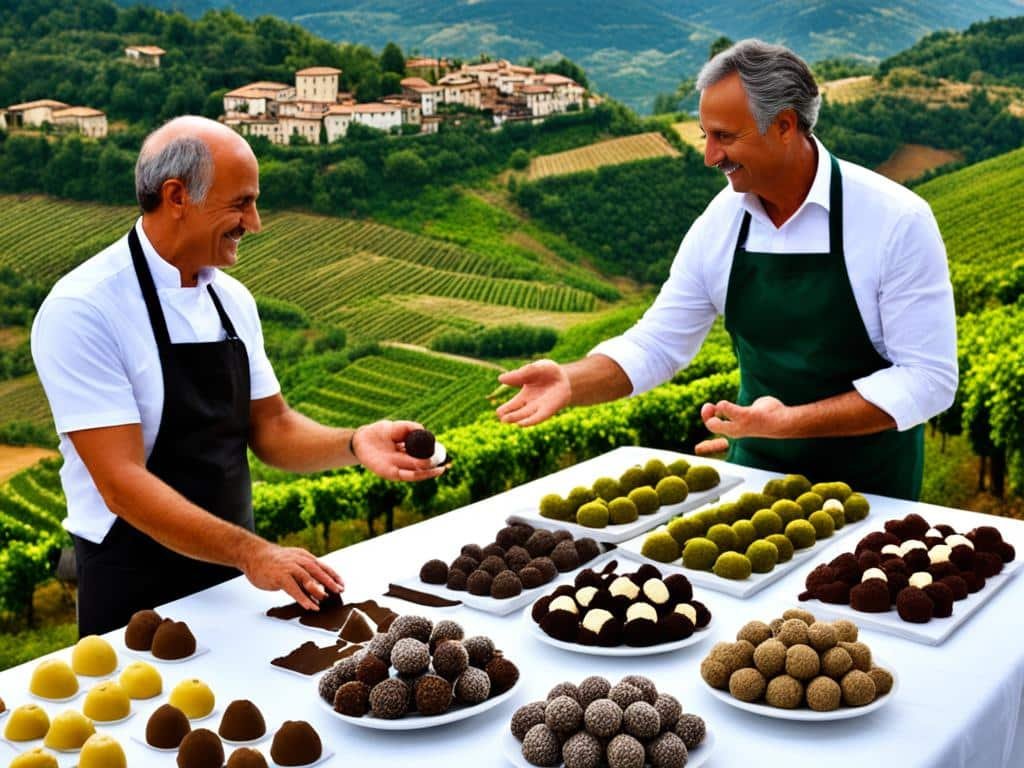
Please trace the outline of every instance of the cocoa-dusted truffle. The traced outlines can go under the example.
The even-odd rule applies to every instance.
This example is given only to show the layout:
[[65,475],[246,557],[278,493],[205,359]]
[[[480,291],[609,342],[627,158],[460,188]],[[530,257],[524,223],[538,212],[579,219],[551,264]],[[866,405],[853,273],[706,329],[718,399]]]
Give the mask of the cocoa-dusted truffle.
[[566,572],[574,570],[580,566],[580,559],[575,544],[572,540],[565,540],[556,545],[549,556],[559,572]]
[[555,733],[543,723],[532,726],[526,734],[522,743],[522,753],[524,758],[534,766],[557,766],[561,760],[561,752],[559,739]]
[[388,664],[372,654],[367,653],[363,655],[357,663],[355,674],[355,679],[371,687],[386,679],[389,675]]
[[386,662],[390,662],[390,656],[397,638],[389,632],[383,633],[377,632],[370,640],[366,647],[366,652],[371,653]]
[[562,748],[562,754],[565,768],[599,768],[603,758],[604,750],[600,741],[586,731],[579,731],[566,740]]
[[557,544],[555,537],[550,531],[541,529],[535,531],[526,542],[524,545],[528,552],[535,558],[548,556],[554,549]]
[[449,573],[455,571],[459,571],[463,573],[467,576],[477,570],[481,561],[468,555],[462,554],[455,559],[451,564]]
[[395,619],[389,628],[389,632],[398,640],[408,637],[416,639],[424,643],[428,643],[433,629],[433,622],[426,617],[414,615],[403,615]]
[[632,703],[623,712],[623,729],[629,734],[645,742],[655,737],[661,730],[661,718],[656,708],[644,701]]
[[455,640],[446,640],[436,647],[433,657],[433,664],[435,672],[443,678],[449,681],[455,681],[469,666],[469,656],[461,641]]
[[842,691],[839,683],[829,677],[821,676],[815,678],[807,685],[806,696],[808,707],[815,711],[823,712],[835,710],[839,707],[842,697]]
[[483,550],[478,544],[466,544],[461,547],[460,551],[460,555],[464,555],[470,557],[478,563],[484,559]]
[[659,715],[662,731],[672,730],[675,726],[682,712],[682,708],[680,703],[674,696],[660,692],[655,702],[654,706]]
[[490,592],[491,596],[496,599],[507,599],[520,595],[523,589],[523,585],[519,577],[512,570],[507,570],[498,574],[492,581]]
[[231,741],[249,741],[261,738],[266,732],[266,724],[262,714],[258,708],[250,699],[233,700],[226,708],[217,732],[223,739]]
[[495,555],[488,555],[480,564],[478,570],[489,573],[492,577],[496,576],[504,571],[509,570],[503,558]]
[[836,631],[837,635],[837,639],[841,642],[857,642],[859,631],[857,625],[852,621],[845,619],[841,619],[832,622],[832,625]]
[[405,715],[408,710],[410,701],[410,690],[408,685],[399,678],[388,678],[373,686],[370,695],[370,705],[372,715],[382,719],[397,719]]
[[689,580],[685,575],[679,574],[672,574],[664,578],[664,583],[669,590],[671,597],[675,602],[680,603],[691,602],[693,595],[692,586]]
[[474,636],[463,641],[463,645],[469,656],[469,662],[471,666],[484,669],[494,656],[495,648],[493,641],[489,637],[483,636]]
[[582,681],[577,687],[579,703],[585,708],[591,703],[599,699],[607,698],[611,688],[611,684],[606,678],[599,676],[589,676]]
[[428,674],[420,678],[415,685],[415,701],[417,710],[423,715],[428,716],[441,715],[450,708],[453,696],[452,684],[440,676]]
[[584,712],[584,722],[587,732],[600,739],[610,738],[619,732],[622,722],[623,709],[610,699],[599,699],[589,703]]
[[934,582],[924,587],[924,591],[932,602],[933,608],[933,616],[936,618],[945,618],[952,615],[954,598],[952,591],[946,584],[939,582]]
[[467,580],[467,589],[471,595],[484,596],[490,595],[493,578],[492,574],[484,570],[480,569],[471,573]]
[[469,667],[457,679],[454,686],[454,693],[456,700],[463,704],[472,705],[480,703],[489,697],[491,688],[489,676],[483,670],[473,667]]
[[1003,560],[999,555],[989,552],[979,551],[975,553],[974,564],[974,569],[981,577],[988,578],[998,574],[1002,571],[1003,565]]
[[446,583],[446,587],[454,591],[466,591],[467,589],[468,578],[465,572],[458,570],[451,570]]
[[680,716],[675,728],[675,732],[683,741],[688,751],[692,750],[699,746],[706,734],[706,726],[702,718],[694,714],[684,714]]
[[434,559],[427,562],[421,567],[420,574],[420,578],[422,582],[430,584],[442,584],[446,583],[448,576],[448,565],[443,561],[438,559]]
[[523,741],[528,731],[534,726],[545,722],[545,716],[546,702],[542,702],[538,701],[527,704],[517,709],[513,715],[510,727],[512,733],[518,741]]
[[271,756],[274,762],[281,766],[302,766],[314,762],[319,759],[322,753],[322,742],[314,728],[306,720],[290,721],[286,720],[274,736],[271,747]]
[[150,745],[162,749],[173,749],[178,747],[184,738],[191,730],[191,725],[186,715],[180,710],[168,704],[164,704],[157,708],[148,719],[146,727],[146,742]]
[[855,586],[850,589],[850,605],[855,610],[863,612],[881,613],[888,612],[891,604],[889,587],[886,581],[878,578],[872,578]]
[[635,686],[641,693],[643,701],[649,704],[653,705],[657,699],[658,693],[655,683],[651,679],[641,675],[628,675],[622,678],[621,682]]
[[[224,764],[224,750],[219,737],[213,731],[204,728],[190,732],[183,738],[178,749],[177,764],[180,768],[221,768]],[[285,763],[280,763],[284,765],[292,765]]]
[[492,694],[499,695],[511,689],[519,679],[519,671],[515,664],[501,656],[495,656],[487,665],[485,670],[491,681]]
[[361,717],[369,711],[369,699],[371,688],[367,685],[359,681],[352,681],[342,685],[337,691],[333,701],[333,706],[336,711],[344,715],[356,717]]
[[843,677],[840,683],[844,703],[849,706],[862,706],[868,704],[876,698],[876,691],[874,682],[868,674],[859,670],[852,670]]
[[874,667],[867,673],[875,684],[876,691],[876,695],[880,696],[888,694],[892,688],[895,680],[889,671],[879,667]]
[[152,610],[142,610],[133,614],[126,628],[125,635],[125,645],[132,650],[148,651],[151,649],[155,632],[163,620],[159,614]]
[[561,695],[549,700],[545,709],[545,724],[555,733],[567,736],[579,730],[583,717],[584,710],[577,701],[569,696]]
[[926,623],[933,618],[933,605],[925,590],[912,586],[908,586],[901,591],[897,597],[897,612],[902,620],[913,623]]
[[228,760],[226,768],[269,768],[264,756],[258,750],[248,747],[245,747],[234,750]]
[[545,555],[541,557],[535,557],[528,563],[527,567],[531,567],[537,569],[542,575],[545,583],[552,581],[558,574],[557,568],[551,559]]
[[756,668],[744,668],[733,672],[729,679],[729,692],[735,698],[745,702],[753,702],[758,700],[764,695],[767,683],[764,677]]
[[398,640],[393,647],[390,660],[392,665],[402,675],[415,675],[425,670],[430,665],[430,656],[428,647],[426,643],[411,637],[407,637]]
[[601,550],[599,545],[594,539],[586,537],[575,540],[575,546],[580,564],[588,562],[598,556]]
[[526,589],[532,589],[543,585],[545,581],[543,574],[537,569],[531,566],[526,566],[518,571],[518,575],[523,588]]
[[621,709],[625,710],[629,705],[638,701],[643,701],[644,697],[642,691],[635,686],[627,682],[620,681],[619,683],[612,687],[607,697],[615,702]]
[[493,556],[503,560],[506,555],[506,549],[495,542],[484,547],[482,551],[485,560]]
[[828,650],[836,645],[838,641],[837,634],[834,627],[830,623],[822,622],[814,622],[808,628],[808,644],[813,648],[820,653]]
[[566,681],[556,684],[551,690],[550,689],[546,698],[548,702],[560,696],[567,696],[578,702],[580,701],[579,690],[576,684]]
[[505,561],[508,568],[514,571],[518,571],[525,567],[533,557],[528,552],[523,546],[515,545],[508,550],[505,557]]
[[165,620],[157,627],[153,637],[151,651],[154,657],[167,660],[185,659],[195,653],[196,647],[196,640],[186,623]]
[[804,693],[804,688],[801,682],[785,673],[774,678],[768,683],[765,693],[765,702],[771,706],[784,709],[795,709],[803,703]]
[[643,768],[645,761],[645,750],[643,744],[632,736],[625,734],[619,734],[612,739],[607,748],[606,754],[609,768]]
[[660,735],[649,744],[647,750],[650,761],[653,768],[683,768],[688,760],[688,751],[682,739],[673,732],[669,731]]

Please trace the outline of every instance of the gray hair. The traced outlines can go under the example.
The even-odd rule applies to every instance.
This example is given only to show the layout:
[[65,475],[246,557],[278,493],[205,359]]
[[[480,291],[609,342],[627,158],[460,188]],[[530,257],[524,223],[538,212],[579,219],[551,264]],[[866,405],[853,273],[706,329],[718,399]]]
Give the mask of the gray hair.
[[136,196],[142,211],[148,213],[157,209],[161,201],[161,190],[164,183],[171,179],[180,179],[193,202],[203,203],[212,183],[214,166],[212,154],[207,144],[198,138],[186,136],[173,139],[156,152],[148,150],[149,138],[144,143],[137,161],[135,170]]
[[792,109],[796,112],[799,128],[809,135],[815,126],[821,102],[819,90],[809,67],[801,58],[785,47],[766,43],[756,39],[746,39],[721,52],[708,61],[699,72],[696,83],[697,90],[702,91],[733,72],[737,72],[748,97],[748,102],[760,133],[765,134],[771,124],[783,110]]

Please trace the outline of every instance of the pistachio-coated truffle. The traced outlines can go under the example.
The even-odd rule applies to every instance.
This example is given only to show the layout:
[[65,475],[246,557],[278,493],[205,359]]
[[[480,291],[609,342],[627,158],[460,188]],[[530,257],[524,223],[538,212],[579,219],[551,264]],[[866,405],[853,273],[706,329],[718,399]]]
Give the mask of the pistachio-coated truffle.
[[759,537],[763,538],[773,534],[780,534],[783,529],[783,522],[780,516],[776,513],[769,509],[757,511],[751,520],[755,528]]
[[792,543],[784,534],[772,534],[765,538],[765,541],[773,544],[776,548],[778,558],[777,563],[783,563],[787,562],[793,558],[794,548]]
[[689,489],[685,481],[681,478],[673,476],[668,476],[659,480],[655,488],[659,501],[661,505],[669,505],[681,503],[685,500],[689,493]]
[[852,670],[845,675],[840,682],[843,701],[847,706],[863,706],[872,702],[876,696],[876,691],[874,682],[868,673],[858,670]]
[[773,638],[764,641],[757,646],[754,653],[754,663],[758,670],[768,679],[774,678],[784,670],[786,661],[787,647],[779,640]]
[[785,499],[781,499],[774,502],[769,510],[774,512],[780,519],[784,527],[794,520],[802,519],[808,514],[801,505],[791,500]]
[[844,502],[844,513],[848,522],[856,522],[861,520],[868,516],[870,509],[870,505],[866,498],[860,494],[853,493],[848,496]]
[[686,459],[680,458],[673,461],[666,466],[670,474],[679,477],[684,477],[690,466],[689,462]]
[[626,734],[619,734],[612,739],[607,748],[606,754],[609,768],[643,768],[646,754],[643,744],[635,738]]
[[577,510],[584,504],[594,501],[598,498],[592,489],[584,486],[577,486],[572,489],[567,497],[567,502],[572,510]]
[[811,514],[807,520],[814,528],[817,540],[827,538],[833,535],[835,530],[835,523],[832,517],[828,512],[822,511],[818,511]]
[[824,500],[820,495],[813,492],[806,492],[795,499],[796,503],[802,508],[804,516],[808,516],[812,513],[823,508]]
[[838,709],[842,699],[842,691],[840,685],[832,678],[825,676],[814,677],[806,687],[806,696],[808,707],[815,711],[824,712]]
[[539,504],[539,512],[541,516],[550,519],[562,521],[569,520],[574,510],[570,505],[570,502],[559,495],[551,493],[542,497]]
[[689,539],[703,535],[706,529],[696,516],[688,516],[673,518],[667,525],[667,530],[676,540],[680,546],[684,546]]
[[410,699],[410,688],[405,682],[397,678],[388,678],[378,683],[372,687],[369,698],[372,715],[382,719],[397,719],[403,717],[409,709]]
[[559,739],[555,733],[545,724],[541,723],[532,727],[526,734],[522,743],[522,755],[531,764],[537,766],[557,766],[561,760],[561,751]]
[[688,751],[698,747],[704,739],[706,732],[706,726],[702,718],[694,714],[682,714],[675,727],[674,731],[683,741]]
[[817,537],[817,532],[814,526],[807,520],[800,519],[789,522],[786,526],[785,531],[785,535],[791,542],[795,549],[802,549],[810,547],[815,544]]
[[603,504],[596,502],[590,502],[580,507],[577,512],[576,519],[577,523],[584,526],[594,528],[605,528],[608,524],[610,515],[607,507]]
[[604,755],[604,750],[600,741],[586,731],[579,731],[567,739],[562,747],[562,757],[566,768],[599,768]]
[[609,477],[599,477],[593,484],[592,489],[597,497],[607,502],[611,502],[614,499],[623,495],[623,491],[617,479]]
[[699,492],[708,490],[718,485],[720,481],[719,473],[714,468],[709,465],[697,465],[690,467],[684,478],[690,491],[693,492]]
[[786,674],[782,674],[775,677],[768,683],[765,695],[765,702],[771,706],[784,709],[795,709],[803,704],[804,694],[804,688],[801,682]]
[[638,509],[632,500],[627,497],[623,496],[611,500],[608,505],[608,510],[609,522],[612,524],[627,524],[636,521],[639,515]]
[[648,484],[646,473],[637,465],[626,470],[619,478],[619,484],[623,494],[627,494],[634,489]]
[[545,723],[553,732],[567,736],[574,733],[582,726],[584,710],[574,698],[566,695],[562,695],[548,701],[545,710]]
[[767,684],[764,676],[755,668],[744,668],[734,671],[729,679],[729,692],[735,698],[745,702],[756,702],[764,695]]
[[696,570],[711,570],[719,556],[719,548],[712,540],[702,537],[689,539],[684,548],[682,558],[684,566]]
[[640,515],[647,515],[657,511],[660,505],[659,498],[655,490],[648,485],[643,485],[630,491],[627,496],[635,505]]
[[751,575],[752,569],[751,561],[746,556],[736,552],[723,552],[717,559],[712,570],[717,577],[735,580],[742,580],[747,578]]
[[681,548],[674,538],[665,530],[650,533],[643,542],[641,552],[644,556],[659,562],[668,563],[678,560],[681,555]]
[[750,521],[745,519],[741,519],[732,523],[731,527],[737,538],[737,551],[743,552],[758,538],[756,529]]
[[512,733],[518,741],[523,741],[529,730],[535,725],[544,723],[545,717],[546,702],[537,701],[525,705],[517,709],[513,715],[510,727]]
[[732,527],[723,523],[712,525],[705,534],[706,538],[714,542],[720,552],[735,551],[738,549],[739,543],[738,537]]
[[618,733],[621,727],[623,710],[617,703],[610,699],[602,698],[591,702],[584,711],[584,723],[587,732],[600,739],[608,739]]
[[774,544],[766,540],[758,540],[751,543],[747,549],[745,554],[747,559],[750,563],[752,572],[757,573],[767,573],[773,570],[778,561],[778,550]]

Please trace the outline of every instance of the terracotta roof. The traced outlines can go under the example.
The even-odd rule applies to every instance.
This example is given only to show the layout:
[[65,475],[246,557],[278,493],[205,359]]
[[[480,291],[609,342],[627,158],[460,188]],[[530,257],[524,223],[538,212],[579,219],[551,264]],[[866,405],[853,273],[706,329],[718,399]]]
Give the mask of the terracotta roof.
[[550,86],[544,85],[524,85],[519,88],[519,92],[528,94],[545,93],[552,93],[554,89]]
[[575,84],[575,81],[568,77],[555,73],[547,73],[538,76],[534,79],[545,84],[554,85]]
[[411,101],[400,96],[386,96],[381,100],[387,104],[397,106],[406,109],[420,108],[420,104],[417,102]]
[[316,67],[311,67],[300,70],[296,72],[296,76],[313,76],[336,75],[341,75],[342,70],[331,67],[321,66]]
[[334,104],[329,107],[327,111],[327,115],[339,115],[346,114],[350,115],[354,112],[353,105],[345,104]]
[[12,111],[22,111],[36,108],[47,107],[54,109],[67,109],[70,105],[62,102],[50,99],[42,99],[33,101],[11,105],[7,108],[9,112]]
[[129,46],[124,50],[133,50],[148,55],[158,56],[166,54],[165,50],[157,46],[147,45],[142,45],[138,46]]
[[225,94],[225,97],[242,98],[265,98],[276,95],[282,91],[291,89],[292,86],[285,84],[263,81],[259,81],[242,86]]
[[92,117],[102,117],[106,114],[98,109],[82,106],[77,106],[53,111],[53,118],[66,117],[79,117],[83,118]]
[[423,57],[419,57],[415,58],[409,58],[406,62],[406,67],[409,68],[437,67],[441,64],[448,64],[445,60],[439,60],[435,58]]
[[503,68],[502,66],[502,62],[493,61],[483,63],[467,65],[463,67],[463,71],[482,71],[486,72],[491,71],[497,71]]
[[278,121],[283,122],[290,120],[295,120],[319,122],[322,120],[323,115],[314,115],[298,113],[300,114],[286,115],[279,116]]
[[355,111],[362,113],[385,112],[391,112],[400,111],[400,107],[391,104],[377,103],[370,103],[358,104],[351,108]]
[[402,87],[413,88],[427,88],[432,87],[429,82],[419,77],[406,77],[401,80],[400,83]]

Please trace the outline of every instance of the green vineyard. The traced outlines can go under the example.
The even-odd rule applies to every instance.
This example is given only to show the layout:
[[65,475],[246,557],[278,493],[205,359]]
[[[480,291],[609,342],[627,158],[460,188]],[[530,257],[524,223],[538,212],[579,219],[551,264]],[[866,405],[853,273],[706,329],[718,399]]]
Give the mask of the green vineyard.
[[0,381],[0,415],[0,422],[12,419],[28,421],[41,425],[47,425],[51,423],[51,416],[48,402],[37,375],[33,374],[6,381]]
[[337,373],[298,387],[292,397],[292,406],[323,423],[340,426],[353,426],[383,418],[416,419],[435,431],[466,423],[491,407],[486,396],[497,387],[496,369],[437,355],[386,345],[379,354],[361,358]]

